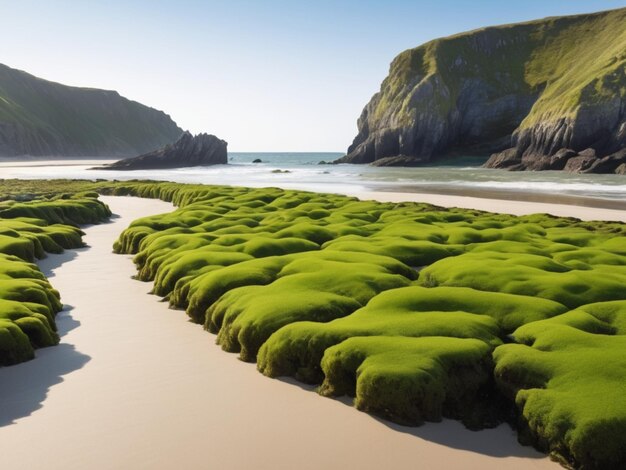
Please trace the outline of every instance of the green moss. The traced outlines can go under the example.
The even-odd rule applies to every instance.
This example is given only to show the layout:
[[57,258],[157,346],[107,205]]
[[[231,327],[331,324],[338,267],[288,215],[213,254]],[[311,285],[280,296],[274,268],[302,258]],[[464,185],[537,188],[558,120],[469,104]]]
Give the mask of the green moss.
[[[243,360],[257,360],[258,370],[271,377],[291,375],[302,381],[319,384],[322,395],[354,395],[356,407],[408,425],[450,416],[473,428],[495,425],[515,410],[522,438],[576,466],[586,468],[619,468],[625,446],[623,339],[626,325],[626,224],[587,222],[538,214],[521,217],[408,203],[396,204],[362,201],[340,196],[270,188],[254,189],[134,181],[65,184],[74,192],[96,190],[103,193],[158,198],[173,202],[179,207],[171,213],[139,219],[121,234],[115,247],[118,252],[134,253],[140,279],[154,281],[154,290],[214,334],[224,350],[238,352]],[[23,264],[0,270],[0,298],[23,304],[29,310],[0,317],[0,340],[22,354],[33,353],[23,343],[49,340],[41,326],[52,325],[50,311],[58,307],[58,297],[32,265]],[[55,226],[29,218],[0,219],[17,225],[0,225],[0,241],[26,258],[38,255],[48,243],[62,244],[75,238],[57,238]],[[23,276],[31,287],[10,283]]]
[[345,318],[324,324],[300,323],[283,328],[273,335],[261,349],[259,356],[259,369],[269,376],[293,375],[306,381],[318,382],[322,378],[319,365],[325,349],[350,337],[371,336],[414,337],[443,336],[461,338],[476,338],[493,346],[500,344],[501,339],[518,326],[531,321],[552,317],[566,311],[565,306],[546,300],[499,293],[482,292],[466,288],[439,287],[430,289],[414,286],[401,289],[393,289],[374,297],[367,306]]
[[414,338],[385,336],[352,337],[326,350],[321,363],[325,378],[320,390],[322,394],[332,396],[347,394],[355,397],[355,405],[358,409],[376,414],[403,424],[414,425],[429,421],[440,421],[443,416],[461,419],[470,411],[467,405],[477,402],[479,392],[489,383],[491,368],[491,346],[479,340],[439,337]]
[[[55,315],[62,307],[59,294],[50,284],[36,266],[29,261],[45,257],[47,253],[59,253],[68,248],[82,247],[82,232],[75,225],[87,223],[96,223],[110,216],[108,208],[94,197],[85,195],[53,197],[46,191],[45,195],[29,194],[29,202],[17,202],[4,198],[0,205],[0,365],[8,365],[30,359],[34,356],[34,349],[53,345],[59,342],[54,319]],[[13,185],[9,185],[9,189],[19,193]]]
[[353,262],[349,259],[337,261],[298,256],[295,260],[285,265],[277,275],[277,279],[266,285],[240,287],[225,294],[207,311],[207,327],[219,332],[218,341],[226,350],[239,351],[243,360],[254,360],[259,347],[278,329],[288,324],[300,321],[310,321],[325,322],[348,315],[363,305],[371,298],[382,291],[407,285],[409,281],[403,276],[389,272],[383,267],[363,262]]
[[[495,375],[502,389],[514,400],[520,411],[520,424],[526,438],[544,450],[554,454],[564,461],[582,468],[620,468],[626,458],[623,442],[623,431],[626,424],[625,382],[626,366],[626,337],[609,323],[603,323],[582,309],[553,319],[527,324],[518,329],[514,336],[518,344],[503,345],[496,349],[494,356],[496,362]],[[608,316],[624,316],[624,301],[619,307],[613,302],[606,310],[599,303],[589,310],[601,312],[612,312]]]
[[[624,284],[626,280],[626,265],[589,264],[584,262],[585,256],[573,263],[571,258],[568,264],[556,262],[552,257],[529,254],[508,254],[504,252],[472,252],[453,258],[445,259],[433,264],[420,273],[420,283],[425,286],[466,286],[479,290],[509,293],[549,299],[571,308],[604,300],[618,300],[624,297]],[[606,251],[601,258],[620,260]],[[557,258],[565,258],[562,252]]]

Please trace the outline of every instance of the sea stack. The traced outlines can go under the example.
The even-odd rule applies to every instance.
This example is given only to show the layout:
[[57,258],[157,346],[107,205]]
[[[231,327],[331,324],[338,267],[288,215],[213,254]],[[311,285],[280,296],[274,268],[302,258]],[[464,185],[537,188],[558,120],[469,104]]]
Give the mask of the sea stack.
[[105,166],[93,169],[120,170],[132,170],[177,168],[214,165],[219,164],[227,164],[227,142],[213,135],[202,133],[194,136],[186,130],[177,141],[162,148],[136,157],[121,160]]

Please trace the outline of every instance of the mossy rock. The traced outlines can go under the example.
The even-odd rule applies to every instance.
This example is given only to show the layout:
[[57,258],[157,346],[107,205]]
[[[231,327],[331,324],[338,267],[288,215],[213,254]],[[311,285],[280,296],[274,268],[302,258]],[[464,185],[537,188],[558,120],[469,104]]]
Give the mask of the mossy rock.
[[[97,194],[45,194],[29,193],[28,202],[16,202],[1,194],[0,213],[0,365],[8,365],[34,358],[34,349],[54,345],[60,341],[56,332],[55,315],[62,307],[59,294],[49,283],[36,265],[29,262],[46,257],[46,253],[59,253],[66,249],[83,247],[82,236],[83,232],[76,226],[87,223],[96,223],[108,218],[111,214],[107,206],[97,200]],[[46,182],[40,185],[45,192]]]
[[431,336],[418,338],[385,336],[352,337],[326,350],[321,363],[325,378],[320,390],[323,395],[335,396],[347,394],[355,397],[355,405],[359,410],[367,411],[406,425],[417,425],[427,421],[440,421],[444,416],[460,419],[469,411],[479,398],[480,391],[488,385],[491,375],[491,346],[481,340]]
[[527,324],[515,331],[514,338],[518,344],[502,345],[495,350],[495,376],[500,387],[519,407],[519,420],[523,438],[568,464],[582,468],[621,468],[626,458],[623,432],[626,425],[626,383],[624,379],[626,372],[626,339],[624,328],[626,313],[626,301],[593,304],[551,319]]

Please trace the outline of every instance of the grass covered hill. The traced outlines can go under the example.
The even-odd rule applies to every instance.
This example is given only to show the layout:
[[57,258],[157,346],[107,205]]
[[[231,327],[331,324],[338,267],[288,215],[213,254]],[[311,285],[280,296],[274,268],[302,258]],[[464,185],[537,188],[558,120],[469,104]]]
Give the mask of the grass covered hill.
[[0,157],[29,155],[34,156],[134,156],[151,151],[173,142],[179,137],[182,131],[170,117],[162,112],[122,97],[117,92],[90,88],[71,87],[41,79],[22,71],[0,64]]
[[[626,460],[626,269],[626,224],[606,222],[585,222],[539,214],[521,217],[412,203],[382,203],[335,195],[267,188],[261,189],[145,182],[46,182],[69,193],[91,190],[106,194],[159,198],[179,206],[171,213],[137,219],[121,234],[114,248],[117,253],[134,253],[140,280],[155,282],[153,290],[213,334],[222,348],[256,364],[259,370],[270,377],[291,376],[303,382],[318,384],[320,393],[327,396],[351,395],[357,408],[409,426],[446,417],[461,420],[470,428],[490,427],[506,420],[516,427],[521,441],[551,454],[565,465],[587,469],[619,469]],[[12,197],[44,188],[41,182],[14,181],[3,184]]]
[[[531,22],[490,27],[435,40],[403,52],[392,61],[389,74],[364,110],[358,122],[359,132],[343,161],[355,163],[368,163],[400,155],[409,157],[401,162],[425,162],[447,155],[485,155],[511,148],[506,158],[499,158],[500,166],[519,164],[520,168],[547,169],[547,161],[538,164],[535,160],[555,155],[560,149],[572,149],[573,155],[588,148],[594,149],[596,156],[602,157],[626,148],[626,8],[592,14],[549,18]],[[549,169],[563,169],[567,159],[561,159]]]

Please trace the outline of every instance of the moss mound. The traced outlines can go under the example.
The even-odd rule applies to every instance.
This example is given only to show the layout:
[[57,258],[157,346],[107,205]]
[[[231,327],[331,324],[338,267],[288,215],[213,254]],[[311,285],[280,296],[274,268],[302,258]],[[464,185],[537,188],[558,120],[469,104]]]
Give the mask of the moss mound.
[[495,375],[500,387],[516,404],[519,410],[519,423],[525,439],[542,449],[557,455],[566,463],[586,468],[620,468],[626,460],[626,448],[623,441],[626,422],[626,353],[626,338],[625,333],[626,301],[591,304],[548,320],[529,323],[517,329],[513,335],[518,344],[503,345],[495,350],[494,357],[496,364]]
[[[580,221],[541,214],[520,217],[410,203],[397,204],[362,201],[347,197],[270,188],[254,189],[133,181],[65,184],[74,191],[161,198],[178,206],[172,213],[138,219],[120,235],[114,250],[134,254],[140,280],[154,281],[154,292],[167,298],[173,307],[185,309],[190,318],[215,334],[223,349],[238,353],[244,361],[257,361],[259,370],[269,376],[293,376],[302,381],[320,385],[320,394],[355,396],[355,407],[407,425],[453,417],[473,428],[491,426],[509,418],[518,425],[521,439],[553,454],[567,465],[582,468],[621,468],[626,442],[624,335],[626,327],[626,225],[620,223]],[[25,331],[41,342],[47,339],[29,319],[18,329],[19,311],[1,336],[17,345]],[[18,240],[16,225],[0,232],[7,249],[30,260],[38,249]],[[32,222],[35,212],[21,213],[10,221],[45,227]],[[41,306],[31,309],[39,323],[51,322]],[[28,232],[30,242],[46,235],[46,230]],[[10,296],[19,291],[7,288],[7,301],[24,301]],[[54,300],[41,296],[36,302],[54,306]]]
[[[133,182],[101,185],[100,192],[162,198],[180,206],[173,213],[137,220],[120,236],[115,250],[135,254],[141,280],[155,280],[154,290],[215,334],[223,349],[239,353],[242,360],[257,360],[259,370],[269,376],[291,375],[302,381],[319,384],[322,395],[353,395],[356,407],[408,425],[447,416],[460,419],[472,427],[495,425],[503,416],[493,409],[505,398],[516,409],[523,438],[572,465],[588,468],[618,468],[626,429],[622,411],[605,405],[623,395],[626,374],[621,357],[620,333],[626,326],[620,302],[626,301],[626,226],[618,223],[578,221],[539,214],[519,217],[456,209],[443,209],[423,204],[390,204],[273,188],[253,189]],[[611,356],[609,377],[591,367],[604,354]],[[539,352],[543,343],[548,353]]]
[[469,410],[466,404],[475,402],[481,390],[488,385],[491,374],[491,348],[485,342],[475,339],[465,339],[433,336],[416,338],[385,336],[352,337],[326,350],[321,363],[325,378],[320,390],[321,394],[331,396],[348,394],[356,397],[355,405],[358,409],[374,413],[403,424],[416,425],[426,421],[440,421],[443,416],[463,419]]
[[[53,288],[32,260],[44,258],[49,253],[59,253],[66,249],[82,247],[82,232],[76,225],[100,222],[110,215],[108,208],[96,199],[97,195],[68,195],[49,198],[42,193],[29,193],[27,203],[4,198],[0,205],[0,367],[34,358],[34,349],[58,344],[59,338],[56,332],[55,314],[62,309],[59,293]],[[16,188],[9,186],[8,190],[19,192]]]

